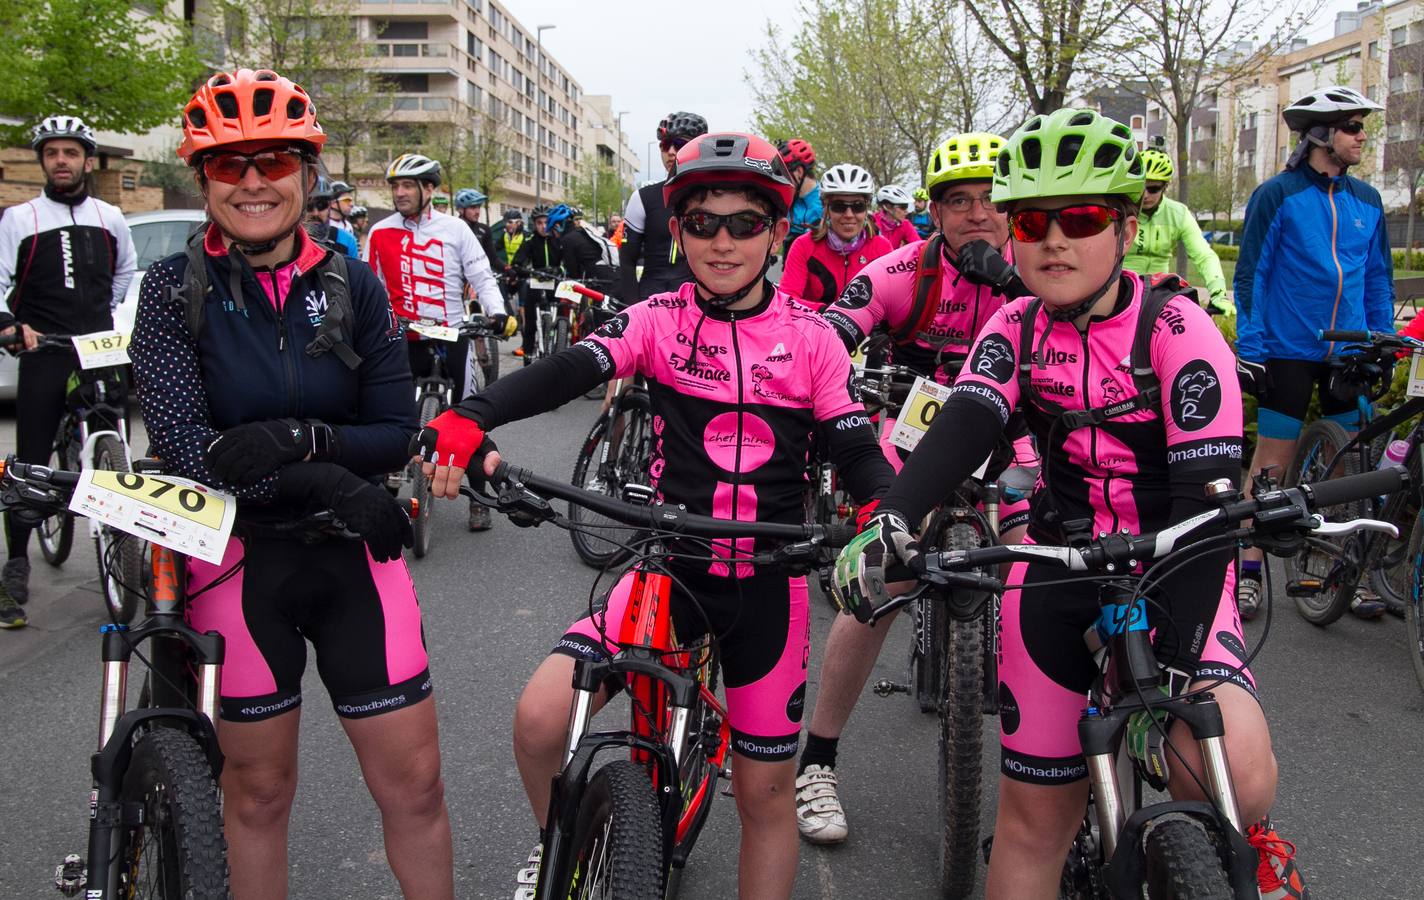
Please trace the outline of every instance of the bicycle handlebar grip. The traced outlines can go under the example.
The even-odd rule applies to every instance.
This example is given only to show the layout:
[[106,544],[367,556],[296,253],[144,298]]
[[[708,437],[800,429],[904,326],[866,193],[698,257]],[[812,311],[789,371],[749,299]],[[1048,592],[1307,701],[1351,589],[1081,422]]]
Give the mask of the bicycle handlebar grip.
[[1321,341],[1335,342],[1358,343],[1369,343],[1372,339],[1371,333],[1367,331],[1328,329],[1317,332]]
[[859,531],[858,526],[852,522],[848,523],[836,523],[825,526],[825,536],[822,545],[830,548],[837,549],[847,546]]
[[576,293],[595,301],[600,301],[605,298],[605,294],[580,284],[574,283],[571,289]]
[[1302,489],[1308,493],[1314,508],[1327,507],[1389,494],[1401,490],[1409,481],[1407,470],[1400,466],[1390,466],[1362,474],[1301,485]]

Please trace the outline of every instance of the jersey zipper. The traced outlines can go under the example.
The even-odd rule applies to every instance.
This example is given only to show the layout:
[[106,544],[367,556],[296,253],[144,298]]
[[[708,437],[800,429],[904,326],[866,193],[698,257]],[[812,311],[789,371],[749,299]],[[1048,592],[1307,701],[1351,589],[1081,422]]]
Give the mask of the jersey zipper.
[[[1339,262],[1337,242],[1338,234],[1338,211],[1333,197],[1335,183],[1333,178],[1327,191],[1328,201],[1330,205],[1332,226],[1330,243],[1333,262],[1337,271],[1337,291],[1335,297],[1330,324],[1330,328],[1336,328],[1339,304],[1343,291],[1343,270]],[[1333,355],[1335,343],[1331,342],[1327,349],[1327,355]]]
[[[275,324],[278,352],[283,365],[285,379],[286,405],[289,415],[296,416],[301,415],[295,399],[299,393],[297,389],[295,364],[288,350],[289,336],[285,314],[286,300],[291,298],[283,298],[283,303],[274,304]],[[277,283],[276,268],[266,267],[274,288],[274,299]]]
[[[744,433],[744,382],[736,322],[736,313],[728,311],[737,381],[737,444],[734,456],[734,466],[732,476],[732,520],[738,520],[741,476],[741,463]],[[730,570],[735,574],[736,566],[734,562]],[[728,547],[735,548],[736,544],[733,540]],[[733,552],[729,554],[733,558],[737,555]]]
[[[1088,333],[1089,323],[1080,333],[1082,353],[1082,400],[1084,410],[1092,407],[1092,399],[1089,393],[1089,382],[1090,362]],[[1113,475],[1109,472],[1103,476],[1103,493],[1105,506],[1111,518],[1112,530],[1116,530],[1118,526],[1118,517],[1112,503],[1111,486]],[[1090,449],[1090,459],[1095,467],[1101,467],[1097,452],[1097,442],[1098,430],[1097,426],[1089,425]]]

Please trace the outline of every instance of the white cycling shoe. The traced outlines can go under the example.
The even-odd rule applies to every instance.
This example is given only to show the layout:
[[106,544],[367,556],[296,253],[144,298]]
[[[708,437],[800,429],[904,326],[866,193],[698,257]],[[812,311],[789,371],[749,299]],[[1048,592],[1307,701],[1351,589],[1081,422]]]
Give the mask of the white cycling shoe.
[[536,844],[530,853],[525,866],[518,871],[516,878],[517,887],[513,896],[513,900],[534,900],[536,886],[542,860],[543,844]]
[[848,829],[844,811],[837,793],[837,776],[832,768],[819,765],[810,765],[796,780],[797,826],[802,837],[814,844],[836,844],[846,840]]

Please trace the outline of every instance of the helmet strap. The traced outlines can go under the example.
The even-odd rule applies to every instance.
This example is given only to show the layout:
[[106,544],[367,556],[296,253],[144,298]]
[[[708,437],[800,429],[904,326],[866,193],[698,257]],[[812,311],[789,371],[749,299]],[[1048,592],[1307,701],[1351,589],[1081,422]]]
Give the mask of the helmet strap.
[[763,282],[768,271],[772,264],[773,257],[769,249],[759,273],[742,288],[729,294],[716,294],[699,279],[694,272],[694,280],[697,286],[704,295],[703,299],[709,306],[720,309],[724,309],[740,301],[748,296],[752,290]]

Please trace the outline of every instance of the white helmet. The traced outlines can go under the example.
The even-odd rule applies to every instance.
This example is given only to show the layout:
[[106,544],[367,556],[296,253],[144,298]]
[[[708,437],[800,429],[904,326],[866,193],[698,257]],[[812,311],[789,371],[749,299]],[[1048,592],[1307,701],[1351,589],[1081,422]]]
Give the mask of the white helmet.
[[68,139],[77,141],[85,147],[87,154],[91,155],[97,152],[97,142],[93,129],[76,116],[62,115],[53,115],[45,118],[33,129],[31,147],[38,152],[46,141],[57,139]]
[[875,190],[872,177],[868,171],[854,164],[842,163],[831,167],[823,173],[818,184],[821,194],[839,194],[862,195],[868,199],[874,195]]
[[912,195],[902,187],[891,184],[880,188],[875,198],[877,204],[887,204],[908,206],[912,204]]
[[386,180],[391,181],[402,178],[408,178],[427,182],[437,187],[441,184],[441,168],[438,162],[420,154],[406,153],[396,158],[389,166],[386,173]]
[[1385,109],[1381,104],[1371,100],[1355,89],[1344,86],[1329,86],[1307,94],[1289,105],[1283,111],[1283,116],[1291,131],[1303,132],[1316,125],[1332,125],[1347,119],[1356,114],[1366,114]]

